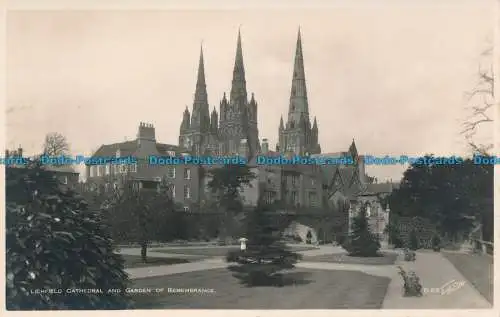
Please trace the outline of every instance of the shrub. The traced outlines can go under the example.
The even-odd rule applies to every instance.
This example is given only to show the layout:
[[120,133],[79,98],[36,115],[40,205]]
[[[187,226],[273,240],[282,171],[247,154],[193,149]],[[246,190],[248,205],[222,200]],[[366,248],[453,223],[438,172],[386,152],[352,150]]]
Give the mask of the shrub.
[[412,250],[410,250],[406,248],[404,251],[404,260],[407,261],[415,261],[416,259],[416,253]]
[[412,230],[409,235],[409,248],[412,250],[418,250],[419,248],[419,240],[417,234],[418,233],[414,230]]
[[375,235],[370,232],[368,223],[366,215],[366,207],[362,206],[360,213],[353,219],[352,234],[343,242],[345,243],[341,246],[352,256],[370,257],[379,256],[378,252],[380,248],[380,243],[378,239]]
[[441,248],[441,240],[440,238],[437,234],[433,236],[432,241],[432,247],[434,251],[439,252]]
[[[7,279],[6,294],[7,310],[80,309],[123,309],[131,307],[129,298],[122,293],[127,286],[128,279],[124,269],[124,262],[121,256],[115,253],[109,229],[98,211],[87,210],[87,203],[73,192],[62,190],[53,175],[35,164],[22,169],[6,168],[6,175],[6,269]],[[66,291],[76,289],[101,289],[105,294],[89,294],[67,295]],[[40,290],[60,290],[61,294],[57,293],[32,294]],[[119,290],[118,294],[105,293],[111,289]]]
[[409,296],[418,297],[422,296],[422,286],[420,282],[420,278],[417,276],[415,272],[411,271],[408,273],[400,266],[398,266],[399,270],[399,274],[402,276],[403,282],[403,296]]

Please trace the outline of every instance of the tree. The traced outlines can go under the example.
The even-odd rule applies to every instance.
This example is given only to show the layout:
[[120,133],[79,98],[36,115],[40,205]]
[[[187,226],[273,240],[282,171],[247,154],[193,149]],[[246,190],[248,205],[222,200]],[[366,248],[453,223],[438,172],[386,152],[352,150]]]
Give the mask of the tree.
[[430,159],[437,159],[431,156],[426,156],[430,164],[413,164],[405,172],[400,188],[392,192],[389,199],[391,208],[391,216],[414,217],[418,216],[426,219],[435,224],[440,234],[446,234],[455,239],[460,234],[470,231],[475,219],[483,219],[484,224],[488,223],[485,219],[492,219],[493,211],[493,166],[474,164],[474,160],[466,159],[460,164],[453,165],[449,164],[437,164],[437,160],[432,163]]
[[347,242],[343,246],[346,250],[351,256],[370,257],[378,256],[378,251],[381,246],[379,241],[377,237],[370,231],[367,216],[367,207],[365,205],[361,206],[360,211],[353,219],[352,228],[352,232]]
[[[36,161],[23,168],[6,168],[6,270],[7,276],[6,301],[8,309],[16,310],[71,309],[125,309],[130,307],[130,300],[124,291],[128,284],[128,277],[124,270],[124,259],[115,252],[110,231],[100,212],[88,208],[88,204],[77,194],[60,186],[52,173],[44,169]],[[104,294],[67,294],[82,289],[101,289]],[[41,290],[61,290],[56,293],[33,294]],[[119,294],[106,293],[111,289],[117,289]]]
[[[483,144],[479,144],[474,140],[479,130],[486,126],[490,127],[493,122],[493,116],[495,101],[495,72],[493,68],[493,45],[482,53],[481,57],[487,60],[487,67],[479,66],[478,73],[478,81],[476,85],[471,91],[466,93],[469,115],[466,119],[463,125],[462,136],[463,134],[474,153],[478,153],[486,156],[493,147],[493,143]],[[493,130],[488,134],[493,136]]]
[[384,228],[384,233],[388,234],[389,239],[389,243],[390,243],[396,248],[402,248],[403,246],[403,242],[401,238],[401,232],[400,227],[399,220],[396,215],[390,215],[390,221],[388,225]]
[[[141,255],[143,263],[147,263],[147,252],[148,244],[153,240],[168,240],[169,237],[165,237],[165,227],[174,228],[169,220],[174,220],[177,216],[176,207],[172,198],[170,184],[164,180],[160,183],[159,190],[151,188],[140,188],[139,183],[129,179],[125,179],[121,186],[114,189],[103,207],[107,212],[108,220],[112,225],[113,233],[117,240],[122,241],[138,241],[141,247]],[[184,228],[176,227],[177,231],[179,232]],[[176,225],[181,223],[174,222]]]
[[415,251],[419,249],[419,240],[417,234],[418,233],[414,230],[411,230],[409,236],[409,240],[408,245],[409,249]]
[[257,177],[255,175],[248,166],[238,165],[226,165],[209,171],[209,175],[212,179],[208,182],[208,186],[213,194],[215,194],[217,203],[217,209],[222,213],[221,221],[221,225],[219,233],[222,238],[227,239],[230,234],[231,236],[234,223],[234,217],[243,210],[243,205],[240,193],[246,188],[251,186],[251,181]]
[[282,234],[288,222],[281,220],[282,216],[273,211],[266,204],[260,203],[246,218],[246,234],[245,236],[248,240],[246,250],[230,251],[227,256],[227,261],[237,265],[231,265],[228,269],[234,272],[234,276],[239,279],[244,283],[250,286],[275,284],[279,285],[283,285],[283,279],[282,270],[293,269],[295,264],[300,258],[300,254],[290,251],[286,246],[282,239]]
[[44,155],[51,156],[64,156],[69,154],[70,147],[68,142],[65,136],[57,132],[53,132],[46,135],[42,151]]

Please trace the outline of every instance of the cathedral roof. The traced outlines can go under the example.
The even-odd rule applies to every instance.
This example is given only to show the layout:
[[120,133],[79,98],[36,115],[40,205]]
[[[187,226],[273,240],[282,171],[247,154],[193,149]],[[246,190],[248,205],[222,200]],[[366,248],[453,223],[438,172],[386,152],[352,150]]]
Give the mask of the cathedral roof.
[[388,182],[384,183],[377,183],[367,184],[367,190],[366,188],[365,194],[378,194],[391,193],[394,189],[399,188],[399,183],[395,183]]

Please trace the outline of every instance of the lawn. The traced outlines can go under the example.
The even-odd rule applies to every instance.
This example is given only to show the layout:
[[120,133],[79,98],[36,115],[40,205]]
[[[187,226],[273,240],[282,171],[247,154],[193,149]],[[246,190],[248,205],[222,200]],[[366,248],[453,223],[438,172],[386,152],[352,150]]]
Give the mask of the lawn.
[[[150,251],[152,252],[164,253],[173,254],[198,255],[203,256],[226,256],[229,251],[234,250],[238,250],[239,246],[224,246],[220,247],[216,247],[198,248],[193,247],[185,248],[170,248],[154,249]],[[295,252],[304,251],[315,249],[314,247],[303,246],[297,247],[299,246],[294,246],[289,248]]]
[[493,268],[493,257],[487,255],[463,254],[443,251],[442,253],[446,259],[448,259],[463,276],[493,305],[493,285],[494,281]]
[[[293,278],[296,282],[292,285],[281,287],[245,287],[225,269],[216,269],[134,280],[133,288],[165,288],[162,293],[142,295],[138,295],[134,297],[137,309],[186,309],[190,308],[201,309],[376,309],[381,308],[390,279],[382,277],[377,277],[354,271],[296,270],[290,274],[289,278]],[[184,288],[214,289],[213,293],[176,294],[168,292],[166,288]]]
[[130,255],[122,255],[125,261],[125,267],[126,269],[130,268],[134,268],[152,266],[169,265],[185,263],[189,263],[193,261],[193,259],[187,260],[188,259],[171,258],[167,258],[147,257],[147,263],[143,263],[140,256]]
[[353,264],[376,265],[392,265],[396,262],[398,255],[395,253],[391,253],[387,252],[382,254],[384,256],[376,257],[351,257],[345,253],[325,255],[311,256],[304,256],[302,261],[313,262],[341,263],[348,264]]

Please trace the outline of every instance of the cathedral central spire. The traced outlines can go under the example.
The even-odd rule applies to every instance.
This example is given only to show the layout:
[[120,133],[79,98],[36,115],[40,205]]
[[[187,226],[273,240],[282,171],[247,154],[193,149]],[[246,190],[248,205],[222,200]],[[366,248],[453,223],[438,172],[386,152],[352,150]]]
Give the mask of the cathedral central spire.
[[247,97],[246,82],[242,48],[241,33],[239,29],[238,31],[237,46],[234,66],[233,73],[232,85],[230,95],[230,103],[238,103],[245,104],[248,102]]
[[300,120],[300,116],[304,116],[305,121],[309,121],[309,112],[304,65],[304,60],[302,48],[301,31],[299,27],[296,45],[292,83],[289,107],[288,120],[289,123],[293,122],[293,125],[297,125]]

